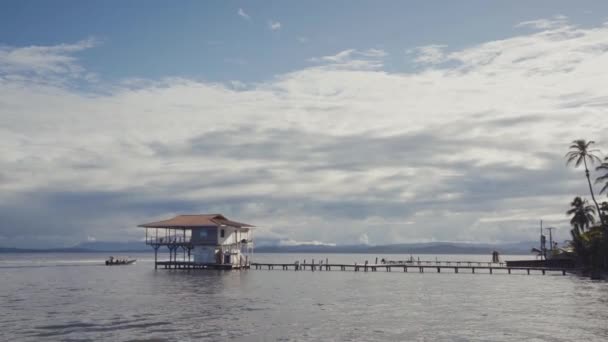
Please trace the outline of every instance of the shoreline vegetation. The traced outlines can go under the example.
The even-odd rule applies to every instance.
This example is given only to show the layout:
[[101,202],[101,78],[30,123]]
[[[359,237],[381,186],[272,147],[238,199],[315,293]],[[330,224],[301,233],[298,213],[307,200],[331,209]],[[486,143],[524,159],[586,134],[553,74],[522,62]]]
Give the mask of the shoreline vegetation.
[[[571,240],[567,242],[567,246],[562,253],[575,259],[578,265],[583,269],[583,273],[595,279],[599,279],[608,273],[608,202],[604,201],[598,203],[594,189],[594,184],[602,186],[598,194],[608,194],[608,156],[604,157],[603,162],[600,157],[601,151],[592,147],[596,142],[581,139],[573,141],[569,147],[569,151],[565,156],[567,165],[571,165],[578,169],[582,165],[589,190],[589,194],[592,200],[592,205],[583,196],[575,196],[570,205],[570,209],[565,212],[571,218],[570,222],[572,229],[570,230]],[[600,164],[593,170],[600,175],[594,175],[595,179],[592,184],[592,176],[589,168],[596,164]]]

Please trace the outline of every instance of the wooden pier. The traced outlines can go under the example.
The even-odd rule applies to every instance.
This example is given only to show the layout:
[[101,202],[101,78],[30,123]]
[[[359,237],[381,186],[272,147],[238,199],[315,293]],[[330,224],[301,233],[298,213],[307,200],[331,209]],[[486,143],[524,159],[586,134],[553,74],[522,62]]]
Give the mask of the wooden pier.
[[425,273],[425,271],[440,273],[444,271],[457,274],[461,271],[465,271],[473,274],[478,273],[495,274],[493,273],[512,274],[531,274],[531,272],[544,275],[548,272],[565,274],[569,271],[575,270],[571,268],[539,267],[526,267],[508,266],[504,263],[479,262],[471,261],[417,261],[406,263],[370,263],[366,262],[362,264],[331,264],[327,260],[315,263],[313,259],[311,263],[302,262],[288,263],[251,263],[251,267],[256,270],[286,270],[303,271],[307,270],[314,271],[328,271],[337,270],[341,271],[370,272],[375,272],[379,269],[388,272],[396,271]]

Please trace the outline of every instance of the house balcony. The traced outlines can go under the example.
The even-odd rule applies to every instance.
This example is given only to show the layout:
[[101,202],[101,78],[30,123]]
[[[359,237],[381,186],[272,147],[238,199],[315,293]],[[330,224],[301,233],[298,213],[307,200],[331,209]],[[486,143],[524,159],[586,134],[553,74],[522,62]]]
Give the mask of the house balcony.
[[241,241],[228,243],[229,242],[225,242],[221,244],[217,241],[208,241],[194,240],[190,237],[176,236],[171,236],[167,237],[147,237],[145,241],[146,245],[155,246],[172,246],[181,247],[206,246],[236,247],[253,247],[253,240],[242,239]]

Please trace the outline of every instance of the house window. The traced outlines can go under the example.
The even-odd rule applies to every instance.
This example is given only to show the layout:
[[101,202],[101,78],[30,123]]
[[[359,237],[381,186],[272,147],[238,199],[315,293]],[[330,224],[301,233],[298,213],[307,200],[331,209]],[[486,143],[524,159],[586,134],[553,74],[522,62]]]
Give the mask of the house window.
[[199,237],[202,238],[207,238],[208,234],[207,230],[203,229],[204,230],[200,230],[199,233]]
[[221,229],[220,234],[221,238],[224,238],[225,236],[225,230],[223,229]]

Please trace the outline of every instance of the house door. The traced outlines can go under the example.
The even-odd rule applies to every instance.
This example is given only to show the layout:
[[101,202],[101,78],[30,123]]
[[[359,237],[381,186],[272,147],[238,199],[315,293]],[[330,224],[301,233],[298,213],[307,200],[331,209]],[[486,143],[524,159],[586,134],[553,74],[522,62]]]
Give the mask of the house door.
[[231,263],[230,259],[230,255],[229,254],[225,254],[227,255],[224,255],[224,264],[229,264]]

